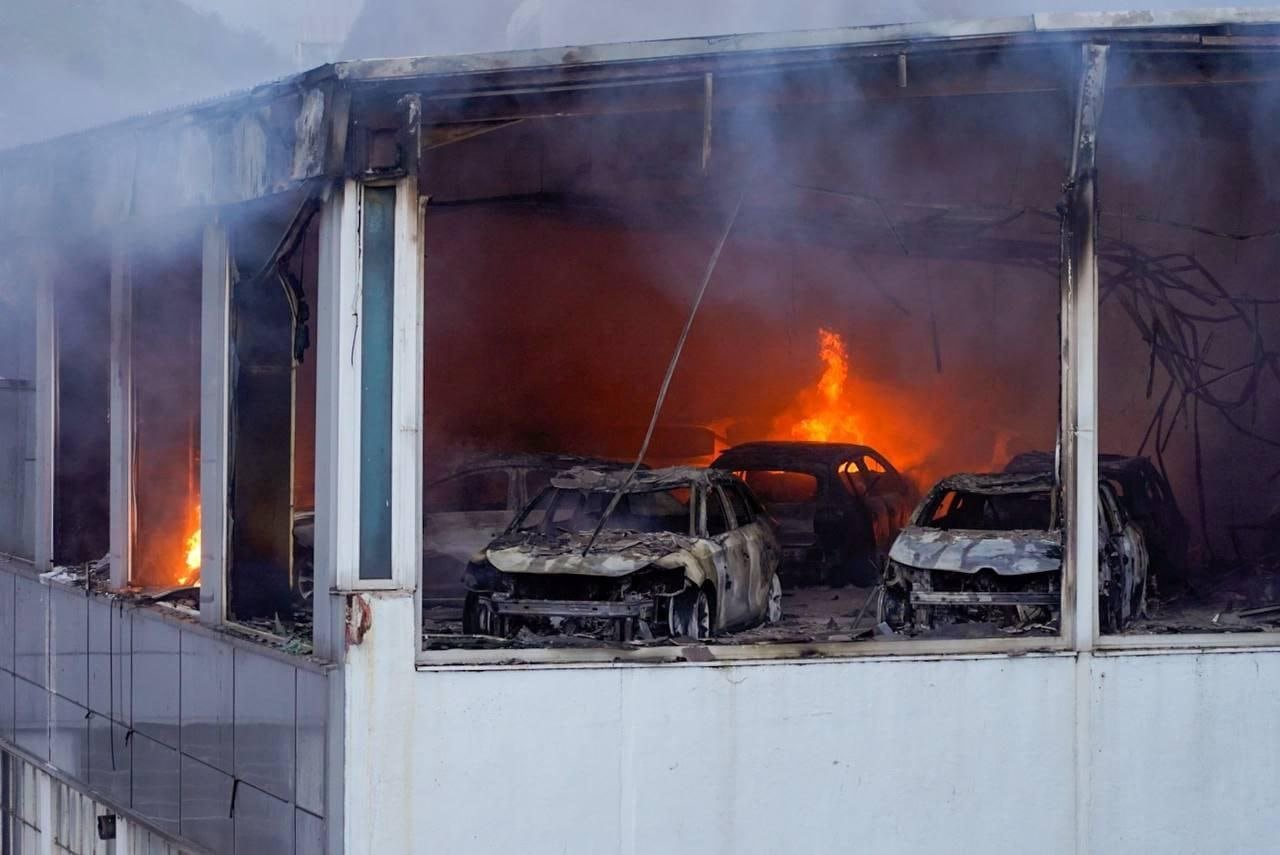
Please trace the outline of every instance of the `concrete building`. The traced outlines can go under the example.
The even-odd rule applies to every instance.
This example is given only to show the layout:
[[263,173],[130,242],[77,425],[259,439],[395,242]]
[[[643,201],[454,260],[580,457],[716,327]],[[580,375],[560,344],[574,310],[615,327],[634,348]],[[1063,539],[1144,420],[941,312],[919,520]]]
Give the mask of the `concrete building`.
[[[1280,17],[1274,9],[1047,15],[329,65],[237,95],[2,153],[0,157],[0,811],[5,852],[752,852],[1273,852],[1280,641],[1270,628],[1269,486],[1275,460],[1275,241],[1270,124],[1280,67]],[[461,444],[520,453],[615,454],[606,445],[645,420],[699,281],[705,292],[663,418],[761,439],[817,399],[799,392],[821,369],[810,342],[818,327],[845,333],[851,401],[877,400],[867,439],[917,478],[1004,465],[1014,452],[1054,447],[1060,571],[1043,590],[1060,596],[1043,620],[959,623],[935,632],[873,632],[861,613],[879,593],[850,588],[787,591],[791,621],[703,640],[477,631],[429,593],[445,514],[508,511],[540,494],[524,464],[502,463],[500,480],[456,487],[466,507],[435,503]],[[1191,556],[1235,600],[1178,616],[1172,567],[1152,565],[1151,614],[1116,634],[1100,632],[1100,573],[1115,547],[1100,540],[1099,451],[1155,449],[1193,528]],[[807,623],[795,614],[822,601],[840,606]]]

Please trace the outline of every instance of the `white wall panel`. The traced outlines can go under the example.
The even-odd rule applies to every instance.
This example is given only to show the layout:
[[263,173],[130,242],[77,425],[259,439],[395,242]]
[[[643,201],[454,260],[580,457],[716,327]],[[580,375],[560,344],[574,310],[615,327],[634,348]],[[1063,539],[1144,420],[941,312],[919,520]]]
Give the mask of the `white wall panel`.
[[1098,656],[1092,660],[1092,733],[1091,852],[1160,852],[1166,855],[1213,853],[1275,853],[1278,847],[1275,829],[1276,806],[1280,793],[1280,651]]
[[[930,851],[1009,853],[1074,851],[1074,660],[1070,656],[979,659],[862,661],[723,667],[688,666],[418,673],[409,697],[378,696],[376,704],[408,703],[401,714],[412,730],[372,735],[359,762],[365,769],[411,754],[412,786],[406,802],[413,807],[401,845],[414,852],[638,852],[655,850],[710,853],[841,852],[914,853]],[[347,816],[387,809],[388,789],[368,793],[380,806],[360,805],[349,767]],[[361,714],[348,708],[350,730]]]

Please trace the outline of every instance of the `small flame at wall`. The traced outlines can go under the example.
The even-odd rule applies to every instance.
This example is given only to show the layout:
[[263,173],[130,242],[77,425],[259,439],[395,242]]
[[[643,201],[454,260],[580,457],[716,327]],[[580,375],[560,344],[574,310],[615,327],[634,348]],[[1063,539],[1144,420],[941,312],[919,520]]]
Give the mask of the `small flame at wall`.
[[198,587],[201,563],[201,534],[199,509],[195,515],[195,527],[184,543],[185,551],[184,562],[187,573],[177,579],[177,584],[181,586],[193,585]]

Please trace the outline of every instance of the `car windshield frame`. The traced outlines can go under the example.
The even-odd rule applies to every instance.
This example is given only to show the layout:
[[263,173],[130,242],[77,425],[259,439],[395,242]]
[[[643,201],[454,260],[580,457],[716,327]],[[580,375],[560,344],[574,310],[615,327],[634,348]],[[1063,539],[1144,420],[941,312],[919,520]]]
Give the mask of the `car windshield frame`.
[[[677,484],[625,490],[617,506],[601,531],[608,532],[670,533],[685,536],[696,536],[695,516],[697,491],[693,484]],[[594,530],[598,515],[609,503],[615,491],[606,489],[588,489],[580,487],[559,487],[550,484],[537,495],[511,523],[506,531],[511,534],[538,534],[549,538],[557,534],[588,535]],[[631,497],[675,492],[680,490],[687,491],[687,496],[681,502],[684,506],[685,527],[681,532],[671,528],[642,529],[616,525],[615,521],[628,519],[622,506],[630,504]],[[589,502],[592,506],[587,512],[587,518],[593,521],[580,525],[577,530],[555,524],[556,512],[562,508],[563,497],[569,497],[573,503],[572,520],[583,517],[583,502],[586,497],[600,497]],[[526,520],[537,511],[542,511],[542,518],[536,523],[526,524]]]
[[[1054,506],[1054,490],[1051,486],[1040,489],[1010,490],[994,490],[968,489],[956,486],[940,486],[934,490],[922,505],[915,524],[920,527],[944,531],[982,531],[987,532],[1016,531],[1035,531],[1056,532],[1060,527],[1055,519]],[[968,526],[938,526],[935,516],[946,499],[949,495],[973,497],[981,497],[986,500],[1043,495],[1049,500],[1047,519],[1048,526],[1024,527],[1004,527],[1000,528],[986,527],[975,528]]]

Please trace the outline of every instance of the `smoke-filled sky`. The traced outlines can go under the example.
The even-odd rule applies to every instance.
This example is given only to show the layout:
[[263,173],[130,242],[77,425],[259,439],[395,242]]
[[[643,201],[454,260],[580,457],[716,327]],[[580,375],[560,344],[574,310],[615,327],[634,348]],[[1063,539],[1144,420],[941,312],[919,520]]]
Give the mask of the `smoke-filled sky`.
[[[830,27],[950,18],[968,18],[1098,8],[1100,0],[911,0],[809,0],[800,3],[777,0],[495,0],[3,0],[0,11],[0,149],[142,113],[220,95],[336,58],[445,54],[702,35]],[[1193,8],[1195,0],[1143,0],[1142,8]]]

